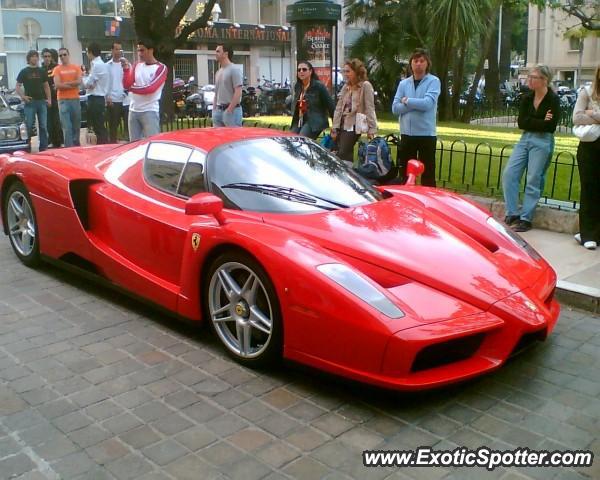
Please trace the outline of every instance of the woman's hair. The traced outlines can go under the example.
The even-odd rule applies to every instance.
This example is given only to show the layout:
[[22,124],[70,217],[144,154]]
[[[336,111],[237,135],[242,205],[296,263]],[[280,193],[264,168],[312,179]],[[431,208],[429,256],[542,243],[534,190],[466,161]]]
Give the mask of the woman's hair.
[[552,73],[549,67],[545,65],[541,64],[539,64],[532,68],[532,71],[534,71],[538,72],[541,76],[545,78],[548,86],[550,86],[551,81],[552,77]]
[[364,64],[361,60],[355,58],[346,61],[343,65],[348,65],[356,74],[357,78],[357,82],[362,82],[367,80],[367,72],[366,68]]
[[593,81],[592,84],[592,98],[596,101],[600,101],[600,66],[599,64],[596,68]]
[[[319,78],[314,69],[311,63],[307,61],[299,61],[297,64],[298,67],[303,64],[307,66],[309,69],[311,73],[310,80],[310,82],[318,81],[320,79]],[[297,80],[299,81],[300,80],[297,75]]]

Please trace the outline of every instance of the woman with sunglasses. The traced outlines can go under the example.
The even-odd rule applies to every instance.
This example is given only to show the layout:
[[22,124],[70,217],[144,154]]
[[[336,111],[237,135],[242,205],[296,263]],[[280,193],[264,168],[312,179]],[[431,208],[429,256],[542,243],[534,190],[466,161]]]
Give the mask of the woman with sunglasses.
[[370,140],[377,134],[377,122],[374,104],[374,90],[371,84],[367,80],[367,73],[363,62],[357,59],[345,61],[343,72],[345,80],[345,84],[341,91],[335,111],[331,136],[336,142],[338,149],[338,157],[352,165],[354,161],[354,146],[363,132],[357,132],[356,121],[358,112],[365,115],[368,127],[367,135]]
[[310,138],[316,139],[322,131],[329,126],[329,122],[328,118],[333,116],[335,106],[334,102],[325,86],[318,78],[310,62],[306,61],[302,61],[298,63],[297,74],[297,80],[294,87],[293,114],[291,126],[291,131]]
[[[530,90],[521,101],[518,119],[518,126],[524,131],[520,139],[514,148],[503,174],[502,179],[506,213],[505,223],[517,232],[524,232],[531,229],[534,212],[544,187],[546,172],[549,166],[554,148],[554,135],[560,116],[560,103],[558,97],[549,86],[551,75],[549,68],[544,65],[538,65],[531,70],[528,76],[528,86]],[[526,185],[521,209],[519,209],[519,200],[520,180],[526,168],[527,170]]]

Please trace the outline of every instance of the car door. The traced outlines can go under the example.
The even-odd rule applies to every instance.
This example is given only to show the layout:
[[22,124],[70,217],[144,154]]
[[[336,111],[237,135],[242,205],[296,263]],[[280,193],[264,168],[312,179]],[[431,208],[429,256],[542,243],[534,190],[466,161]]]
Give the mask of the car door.
[[[116,160],[105,172],[106,182],[96,188],[90,207],[90,215],[93,219],[92,230],[106,276],[129,289],[172,310],[176,310],[185,240],[192,219],[185,215],[185,203],[191,191],[204,189],[203,172],[204,153],[185,145],[167,142],[150,142],[141,150],[128,152],[128,158]],[[187,175],[182,189],[186,194],[179,193],[182,173],[186,170],[197,175]]]

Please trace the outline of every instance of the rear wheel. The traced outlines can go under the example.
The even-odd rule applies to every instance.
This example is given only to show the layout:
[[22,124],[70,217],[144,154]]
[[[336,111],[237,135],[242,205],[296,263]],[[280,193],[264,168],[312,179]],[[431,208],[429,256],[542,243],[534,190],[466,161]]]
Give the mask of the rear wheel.
[[36,218],[31,199],[24,185],[20,182],[16,182],[9,189],[6,196],[3,210],[7,225],[10,242],[13,249],[18,258],[27,266],[33,267],[39,264],[40,259],[38,230]]
[[205,302],[212,327],[227,350],[238,362],[250,366],[259,366],[271,363],[281,357],[282,341],[282,325],[279,302],[272,283],[261,265],[249,255],[241,252],[228,252],[217,257],[208,271],[205,293]]

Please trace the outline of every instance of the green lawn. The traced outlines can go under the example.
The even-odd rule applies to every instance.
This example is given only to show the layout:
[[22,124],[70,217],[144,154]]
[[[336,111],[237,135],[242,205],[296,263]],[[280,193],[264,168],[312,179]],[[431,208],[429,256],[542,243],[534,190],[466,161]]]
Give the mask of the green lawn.
[[[457,122],[440,122],[437,129],[438,141],[437,170],[441,177],[440,186],[461,191],[467,191],[492,196],[501,196],[500,183],[500,174],[521,134],[520,129],[480,125],[469,125]],[[555,135],[555,148],[553,160],[548,171],[544,195],[551,199],[569,202],[577,201],[579,197],[579,179],[576,167],[576,153],[578,141],[573,135],[559,133]],[[250,126],[264,126],[272,128],[289,127],[291,120],[289,116],[263,116],[244,119],[244,124]],[[379,118],[379,131],[382,136],[392,133],[398,134],[398,121],[390,114],[381,114]]]

